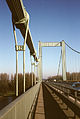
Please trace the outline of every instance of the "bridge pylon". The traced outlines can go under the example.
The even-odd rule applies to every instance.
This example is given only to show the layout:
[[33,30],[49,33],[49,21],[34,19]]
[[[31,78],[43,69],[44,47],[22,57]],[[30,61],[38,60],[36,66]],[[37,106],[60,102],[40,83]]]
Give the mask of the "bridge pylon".
[[42,79],[42,47],[57,47],[61,46],[62,48],[62,75],[64,82],[66,79],[66,57],[65,46],[65,42],[63,39],[62,42],[40,42],[39,40],[39,63],[38,74],[40,82]]
[[[18,96],[18,51],[23,51],[23,76],[24,80],[23,85],[23,92],[25,92],[25,52],[26,46],[27,34],[28,30],[28,26],[27,24],[26,30],[25,37],[23,45],[18,45],[17,40],[15,28],[15,26],[14,22],[12,22],[13,24],[13,29],[14,35],[15,43],[16,57],[16,96]],[[19,22],[19,24],[20,24],[20,23]]]

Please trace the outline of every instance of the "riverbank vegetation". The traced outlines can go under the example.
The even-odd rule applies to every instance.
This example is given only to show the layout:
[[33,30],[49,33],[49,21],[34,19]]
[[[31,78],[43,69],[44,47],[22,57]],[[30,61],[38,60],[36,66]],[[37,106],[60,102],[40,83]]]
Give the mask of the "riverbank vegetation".
[[[67,81],[71,81],[75,82],[76,81],[80,81],[80,72],[76,72],[70,73],[68,72],[66,73]],[[62,75],[58,75],[49,77],[47,78],[52,81],[55,79],[58,81],[62,81],[63,80]]]
[[[15,88],[16,84],[16,75],[11,74],[11,76],[8,75],[10,74],[5,73],[1,73],[0,76],[0,96],[10,96],[15,95],[15,91],[16,87]],[[26,92],[31,86],[31,81],[32,73],[26,73],[25,76],[25,86]],[[19,88],[18,86],[19,91],[19,95],[21,95],[23,92],[23,75],[24,74],[20,73],[18,75],[18,84]],[[33,81],[34,79],[34,73],[33,75]]]

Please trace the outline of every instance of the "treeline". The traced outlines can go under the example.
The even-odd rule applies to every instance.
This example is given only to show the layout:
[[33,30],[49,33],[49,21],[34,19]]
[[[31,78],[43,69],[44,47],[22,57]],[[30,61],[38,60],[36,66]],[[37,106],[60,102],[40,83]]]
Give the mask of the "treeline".
[[75,72],[71,73],[67,72],[66,74],[67,76],[67,80],[68,80],[71,81],[69,80],[74,81],[80,81],[80,72]]
[[[11,76],[8,75],[10,74],[5,73],[1,73],[0,76],[0,95],[15,95],[16,85],[16,75],[11,74]],[[19,92],[19,94],[20,96],[23,92],[23,75],[24,74],[20,73],[18,75],[18,84],[19,88],[18,86]],[[25,76],[25,89],[28,90],[31,86],[31,81],[32,73],[26,73]],[[33,79],[34,81],[35,74],[33,74]],[[37,77],[36,80],[38,80]]]
[[[67,81],[80,81],[80,72],[74,72],[72,73],[66,72]],[[58,81],[62,81],[63,79],[62,75],[58,75],[54,76],[48,77],[49,80],[53,80],[56,79]]]

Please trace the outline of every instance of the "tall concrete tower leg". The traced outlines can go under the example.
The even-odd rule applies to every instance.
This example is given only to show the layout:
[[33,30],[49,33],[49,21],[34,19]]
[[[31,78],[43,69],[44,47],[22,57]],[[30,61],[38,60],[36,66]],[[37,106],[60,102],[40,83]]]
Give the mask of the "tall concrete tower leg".
[[63,80],[66,81],[66,61],[65,48],[65,43],[66,42],[62,41],[62,72]]
[[25,93],[25,55],[26,43],[27,38],[28,26],[26,26],[26,30],[24,42],[23,47],[24,47],[23,52],[23,73],[24,81],[23,86],[23,90]]
[[42,49],[41,42],[39,42],[39,61],[40,59],[39,64],[39,80],[42,81]]
[[32,56],[30,56],[31,60],[31,86],[33,86],[33,69],[32,60]]
[[[26,33],[25,33],[25,39],[24,40],[23,46],[19,46],[19,45],[17,45],[17,39],[16,39],[16,31],[15,31],[15,26],[14,23],[13,23],[14,38],[15,38],[15,49],[16,49],[16,96],[18,96],[18,51],[23,51],[23,77],[24,77],[24,84],[23,84],[23,87],[24,89],[23,90],[25,92],[25,48],[26,48],[27,32],[28,32],[28,30],[29,29],[28,26],[26,26]],[[12,21],[13,22],[13,21]]]
[[36,83],[36,73],[35,68],[36,64],[35,66],[35,60],[34,62],[34,86]]
[[37,79],[38,77],[38,63],[37,65]]
[[16,96],[18,96],[18,51],[16,51]]
[[14,23],[13,24],[13,30],[14,34],[15,44],[16,56],[16,96],[18,96],[18,50],[16,49],[17,43],[16,33]]
[[39,70],[40,70],[39,67],[40,66],[38,62],[37,72],[38,74],[38,83],[40,80],[40,78],[39,73],[40,75]]
[[23,79],[24,77],[23,82],[23,90],[25,93],[25,49],[23,52]]
[[38,79],[38,63],[36,66],[36,72],[37,82],[39,82]]

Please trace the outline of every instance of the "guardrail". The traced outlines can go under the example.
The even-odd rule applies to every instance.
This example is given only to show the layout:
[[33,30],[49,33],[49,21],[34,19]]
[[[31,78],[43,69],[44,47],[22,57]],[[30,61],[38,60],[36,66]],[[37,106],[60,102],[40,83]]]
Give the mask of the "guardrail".
[[0,111],[0,119],[31,119],[31,114],[34,107],[35,102],[36,102],[39,90],[40,84],[39,82],[38,84],[37,84],[31,88],[23,94],[20,96],[15,100]]
[[76,105],[80,108],[80,97],[78,95],[79,91],[71,87],[66,86],[66,85],[59,84],[50,82],[46,82],[45,84],[47,84],[47,85],[55,90],[65,97],[70,101]]

